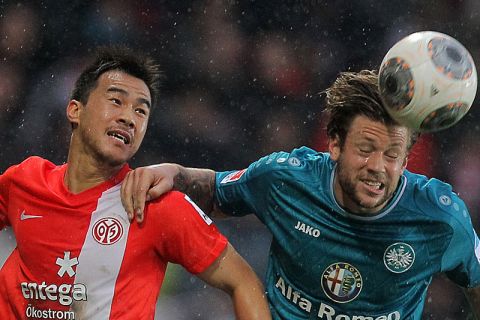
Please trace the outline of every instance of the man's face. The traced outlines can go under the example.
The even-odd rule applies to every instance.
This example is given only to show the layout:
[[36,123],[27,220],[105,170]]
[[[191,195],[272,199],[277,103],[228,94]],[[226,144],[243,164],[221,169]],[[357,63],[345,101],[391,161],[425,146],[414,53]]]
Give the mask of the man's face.
[[79,104],[78,130],[83,151],[98,161],[113,166],[121,165],[130,159],[137,151],[145,135],[150,111],[151,99],[150,92],[147,86],[143,81],[128,74],[117,70],[113,70],[103,74],[99,77],[97,86],[91,93],[86,105]]
[[398,185],[400,177],[407,164],[407,147],[409,139],[409,130],[401,126],[392,126],[388,127],[379,122],[373,121],[363,116],[357,116],[353,121],[347,134],[343,148],[338,139],[334,139],[329,142],[330,153],[333,160],[337,161],[337,169],[335,183],[335,195],[339,203],[350,212],[368,215],[374,214],[382,209],[391,198]]

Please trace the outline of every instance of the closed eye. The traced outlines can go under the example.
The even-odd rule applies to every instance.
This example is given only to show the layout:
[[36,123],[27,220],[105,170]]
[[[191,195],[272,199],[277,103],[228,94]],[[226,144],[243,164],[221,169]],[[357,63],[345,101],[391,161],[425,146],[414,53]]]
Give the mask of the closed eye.
[[399,148],[395,147],[396,148],[392,148],[386,151],[385,155],[391,159],[395,159],[394,160],[399,158],[403,154],[401,150]]
[[371,150],[367,149],[359,149],[360,153],[363,154],[367,155],[371,153]]

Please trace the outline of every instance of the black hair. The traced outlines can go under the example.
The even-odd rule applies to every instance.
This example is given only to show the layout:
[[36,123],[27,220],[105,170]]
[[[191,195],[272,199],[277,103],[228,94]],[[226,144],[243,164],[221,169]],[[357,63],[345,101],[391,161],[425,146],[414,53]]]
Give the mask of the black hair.
[[93,63],[86,67],[77,79],[71,94],[71,99],[78,100],[83,104],[87,104],[90,93],[96,88],[98,78],[106,72],[113,70],[119,70],[144,81],[150,91],[152,106],[153,107],[159,96],[161,74],[159,66],[153,59],[146,55],[140,53],[134,52],[126,46],[112,46],[110,47],[99,47],[96,52],[96,57]]

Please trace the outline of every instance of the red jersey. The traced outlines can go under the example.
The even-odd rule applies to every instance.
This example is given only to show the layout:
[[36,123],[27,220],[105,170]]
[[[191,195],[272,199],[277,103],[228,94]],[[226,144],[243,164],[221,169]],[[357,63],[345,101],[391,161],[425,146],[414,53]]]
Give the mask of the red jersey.
[[120,183],[130,169],[127,165],[112,179],[78,194],[69,193],[63,181],[67,165],[58,166],[38,157],[30,157],[21,164],[9,168],[0,178],[0,229],[11,224],[17,240],[17,246],[0,271],[0,319],[136,319],[154,319],[155,307],[168,262],[180,264],[193,274],[203,272],[225,249],[227,241],[210,220],[186,195],[178,192],[171,192],[146,205],[144,224],[130,223],[120,200]]

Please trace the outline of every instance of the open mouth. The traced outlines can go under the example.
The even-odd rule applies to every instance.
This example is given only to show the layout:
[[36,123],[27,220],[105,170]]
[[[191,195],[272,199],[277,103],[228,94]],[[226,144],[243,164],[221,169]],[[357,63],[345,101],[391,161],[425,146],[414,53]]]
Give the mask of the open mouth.
[[380,192],[384,190],[385,186],[384,184],[378,181],[364,180],[362,180],[363,183],[368,186],[368,188],[375,191]]
[[130,136],[127,132],[120,130],[112,130],[107,132],[107,135],[112,137],[122,142],[126,145],[130,144],[131,139]]

